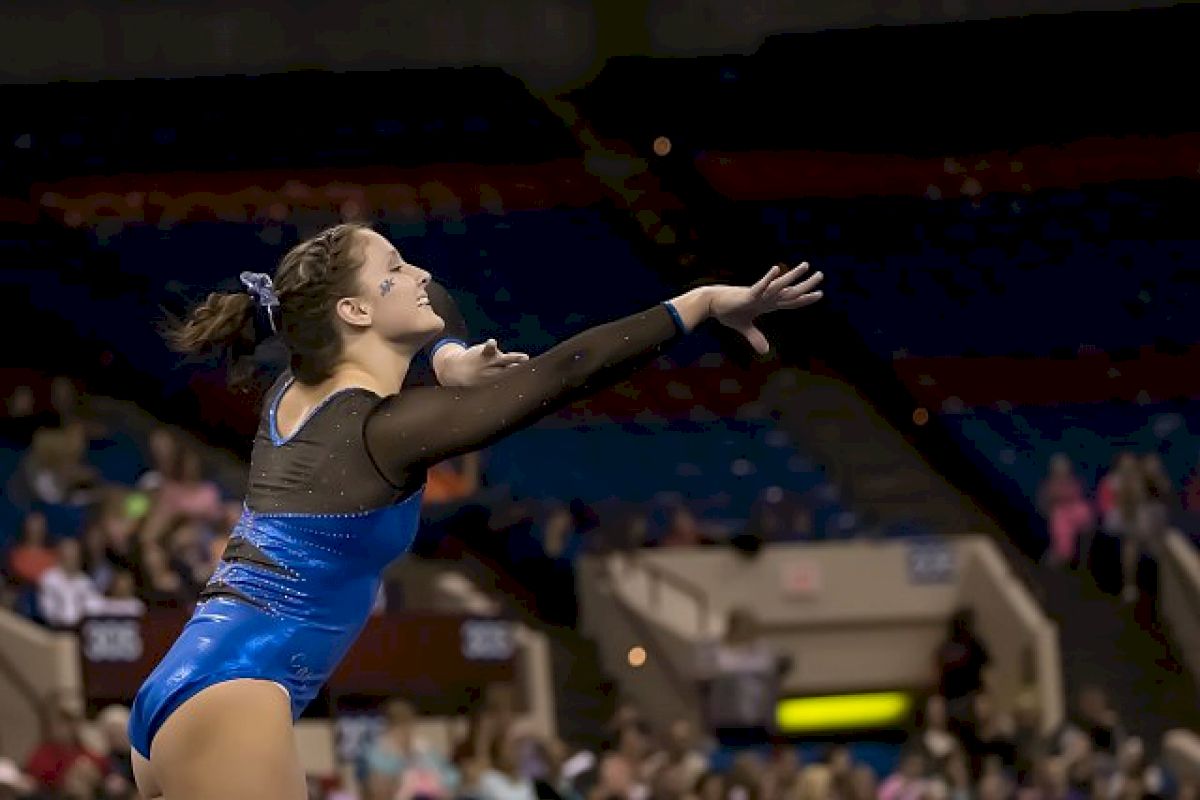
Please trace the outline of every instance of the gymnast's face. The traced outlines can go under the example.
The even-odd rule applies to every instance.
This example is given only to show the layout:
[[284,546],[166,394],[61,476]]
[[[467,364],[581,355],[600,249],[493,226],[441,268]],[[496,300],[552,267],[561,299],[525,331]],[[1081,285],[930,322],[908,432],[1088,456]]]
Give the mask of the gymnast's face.
[[338,307],[338,314],[354,328],[361,330],[369,329],[390,342],[407,344],[419,348],[444,329],[444,322],[431,308],[426,290],[430,277],[428,272],[406,261],[386,238],[372,231],[358,231],[362,243],[363,263],[358,275],[359,297],[342,299]]

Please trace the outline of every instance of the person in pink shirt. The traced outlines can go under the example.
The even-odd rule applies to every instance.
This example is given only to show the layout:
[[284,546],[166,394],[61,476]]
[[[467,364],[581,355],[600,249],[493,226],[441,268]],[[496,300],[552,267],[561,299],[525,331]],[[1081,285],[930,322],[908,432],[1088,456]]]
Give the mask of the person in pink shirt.
[[1095,524],[1095,515],[1085,496],[1083,483],[1075,473],[1072,463],[1065,454],[1057,453],[1051,459],[1048,473],[1039,489],[1038,506],[1043,517],[1047,520],[1050,537],[1050,554],[1055,563],[1066,563],[1076,557],[1077,545],[1082,542],[1082,546],[1078,548],[1079,562],[1086,565]]
[[901,760],[895,773],[890,776],[878,787],[878,800],[923,800],[927,787],[927,782],[924,775],[925,763],[923,756],[917,751],[913,751],[906,754]]
[[143,534],[153,540],[157,540],[166,534],[173,525],[180,521],[190,520],[217,526],[224,520],[225,510],[220,491],[216,484],[203,478],[200,460],[196,451],[180,444],[171,474],[166,475],[157,491],[152,509],[145,523]]

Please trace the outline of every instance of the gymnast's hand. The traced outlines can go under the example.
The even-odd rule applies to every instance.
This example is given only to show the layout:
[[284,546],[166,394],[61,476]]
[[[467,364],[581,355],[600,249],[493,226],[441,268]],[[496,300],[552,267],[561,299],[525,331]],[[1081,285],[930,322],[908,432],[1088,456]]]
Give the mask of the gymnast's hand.
[[441,348],[435,358],[435,370],[439,383],[444,386],[468,387],[478,385],[501,374],[504,370],[530,359],[527,354],[518,352],[506,353],[501,350],[494,338],[465,349],[455,344],[448,344]]
[[710,294],[710,314],[723,324],[743,335],[759,355],[769,352],[769,344],[765,336],[754,324],[755,319],[764,314],[779,310],[800,308],[817,302],[824,295],[817,288],[823,279],[822,272],[816,272],[800,283],[796,283],[809,269],[808,263],[803,263],[783,275],[779,266],[773,267],[754,285],[747,287],[718,285],[708,287]]

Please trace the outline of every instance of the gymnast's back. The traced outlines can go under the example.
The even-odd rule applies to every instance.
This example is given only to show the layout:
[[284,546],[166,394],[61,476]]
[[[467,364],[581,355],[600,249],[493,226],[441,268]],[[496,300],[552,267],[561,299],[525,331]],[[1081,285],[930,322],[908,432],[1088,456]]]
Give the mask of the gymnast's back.
[[411,546],[418,521],[422,481],[403,487],[391,484],[378,469],[364,439],[365,423],[381,400],[377,394],[362,388],[337,389],[309,411],[286,435],[279,429],[278,405],[294,380],[285,373],[266,395],[252,452],[245,507],[217,570],[199,597],[202,602],[215,596],[253,604],[271,613],[297,617],[315,614],[306,604],[335,608],[354,597],[356,609],[336,608],[339,617],[352,618],[372,603],[381,569]]

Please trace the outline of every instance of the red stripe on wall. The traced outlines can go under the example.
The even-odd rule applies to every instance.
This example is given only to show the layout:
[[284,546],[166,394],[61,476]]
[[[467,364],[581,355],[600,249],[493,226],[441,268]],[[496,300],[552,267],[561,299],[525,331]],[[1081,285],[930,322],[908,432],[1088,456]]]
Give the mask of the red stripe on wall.
[[1083,355],[1073,359],[1023,359],[1003,357],[966,358],[906,358],[892,362],[897,374],[919,403],[936,412],[942,410],[947,401],[960,401],[965,407],[994,405],[1001,402],[1017,405],[1040,405],[1112,401],[1135,402],[1155,402],[1184,397],[1200,397],[1200,350],[1199,346],[1182,355],[1166,355],[1147,348],[1136,359],[1116,360],[1103,353]]
[[998,151],[923,159],[892,155],[805,151],[708,152],[697,160],[697,168],[717,191],[736,200],[758,201],[810,197],[847,198],[870,196],[909,196],[939,198],[972,197],[991,192],[1022,193],[1051,188],[1075,188],[1087,184],[1132,180],[1161,180],[1171,178],[1200,178],[1200,133],[1162,137],[1091,138],[1058,146],[1040,145],[1013,152]]
[[166,225],[189,219],[217,219],[238,222],[284,220],[294,212],[330,212],[349,217],[370,217],[381,211],[396,219],[455,218],[474,213],[496,213],[556,207],[585,207],[603,198],[602,188],[577,161],[564,159],[532,165],[444,164],[405,169],[395,167],[313,170],[281,170],[248,172],[131,174],[80,177],[32,186],[30,203],[73,227],[105,221]]

